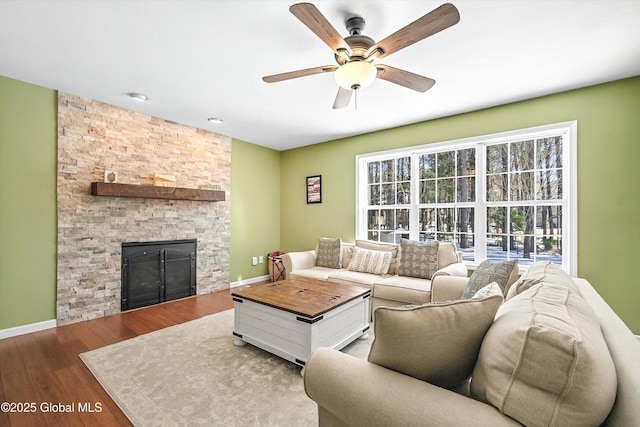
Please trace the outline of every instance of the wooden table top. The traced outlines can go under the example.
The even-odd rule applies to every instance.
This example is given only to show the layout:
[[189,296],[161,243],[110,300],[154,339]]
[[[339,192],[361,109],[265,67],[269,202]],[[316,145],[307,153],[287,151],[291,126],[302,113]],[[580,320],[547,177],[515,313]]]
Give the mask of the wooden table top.
[[370,294],[370,290],[363,287],[342,284],[314,279],[298,278],[269,283],[251,284],[231,289],[231,296],[245,299],[311,318],[317,317],[354,299]]

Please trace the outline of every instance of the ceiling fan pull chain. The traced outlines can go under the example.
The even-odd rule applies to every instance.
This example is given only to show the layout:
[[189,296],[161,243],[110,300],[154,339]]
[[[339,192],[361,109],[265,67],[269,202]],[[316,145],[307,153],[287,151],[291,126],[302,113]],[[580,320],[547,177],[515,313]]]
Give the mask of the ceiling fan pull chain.
[[355,107],[355,111],[357,111],[358,92],[357,88],[355,91],[354,89],[355,95],[354,105]]

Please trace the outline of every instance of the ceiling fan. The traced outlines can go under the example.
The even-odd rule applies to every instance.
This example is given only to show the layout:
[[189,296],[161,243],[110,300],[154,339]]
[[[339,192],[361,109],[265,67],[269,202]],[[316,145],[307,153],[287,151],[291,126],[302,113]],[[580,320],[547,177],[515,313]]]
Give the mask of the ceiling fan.
[[300,77],[330,72],[335,72],[336,81],[340,85],[333,107],[335,109],[348,107],[353,92],[369,86],[377,78],[388,81],[424,93],[435,84],[435,80],[403,70],[374,62],[458,23],[460,18],[457,8],[448,2],[444,4],[404,27],[377,43],[369,37],[362,34],[365,23],[363,17],[352,17],[346,21],[346,28],[350,35],[344,39],[312,3],[299,3],[291,6],[289,10],[295,16],[333,50],[338,66],[329,65],[282,73],[263,77],[264,82],[272,83]]

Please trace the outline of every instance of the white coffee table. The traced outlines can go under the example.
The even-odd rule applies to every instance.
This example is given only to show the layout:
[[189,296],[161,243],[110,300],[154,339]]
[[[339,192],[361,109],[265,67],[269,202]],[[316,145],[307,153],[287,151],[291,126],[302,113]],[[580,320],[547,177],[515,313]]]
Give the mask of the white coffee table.
[[234,303],[234,345],[241,346],[249,343],[262,349],[303,367],[302,375],[305,365],[312,352],[319,347],[342,348],[358,338],[368,339],[370,301],[371,291],[366,288],[311,279],[291,279],[276,282],[242,286],[231,290]]

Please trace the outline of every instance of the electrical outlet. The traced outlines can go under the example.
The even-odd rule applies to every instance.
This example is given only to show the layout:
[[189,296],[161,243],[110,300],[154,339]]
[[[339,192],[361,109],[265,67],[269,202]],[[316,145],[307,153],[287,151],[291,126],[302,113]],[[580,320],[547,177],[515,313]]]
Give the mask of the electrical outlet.
[[252,264],[253,266],[257,265],[258,262],[258,258],[256,257],[252,257]]
[[261,263],[264,263],[264,256],[259,256],[259,261],[257,262]]

